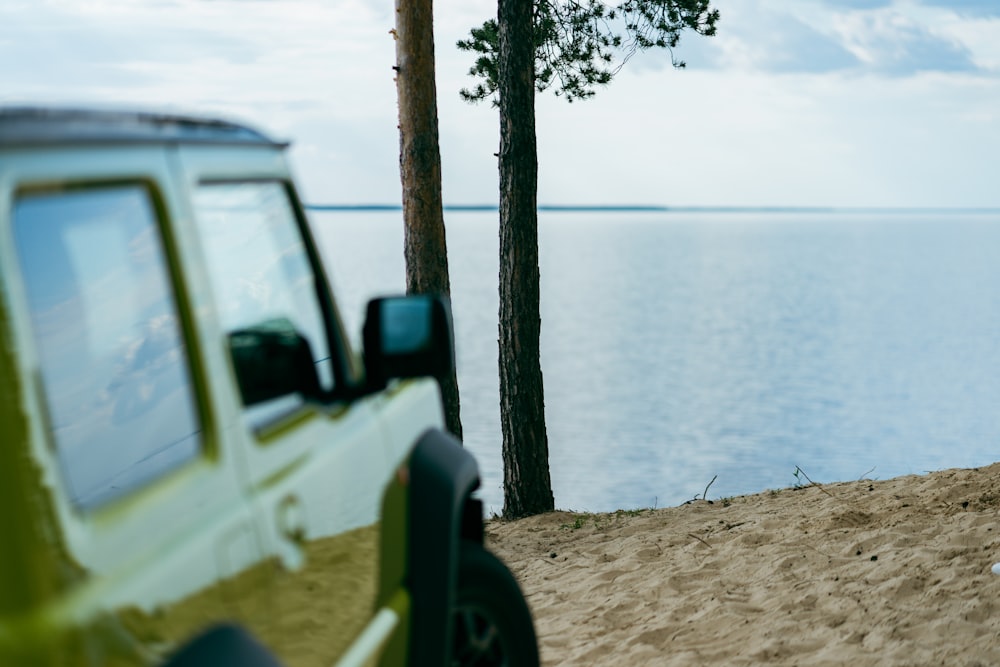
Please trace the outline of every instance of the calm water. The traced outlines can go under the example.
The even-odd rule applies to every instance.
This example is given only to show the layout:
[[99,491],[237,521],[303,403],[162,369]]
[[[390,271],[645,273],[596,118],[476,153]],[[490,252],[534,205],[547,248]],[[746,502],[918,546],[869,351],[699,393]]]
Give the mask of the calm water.
[[[678,504],[701,493],[715,475],[709,499],[792,485],[796,465],[818,482],[887,477],[951,467],[972,467],[1000,460],[1000,222],[997,215],[883,214],[542,213],[539,225],[542,283],[542,361],[553,486],[557,507],[593,511]],[[497,361],[497,213],[446,214],[465,442],[480,461],[487,511],[502,509]],[[312,217],[350,331],[360,330],[363,303],[373,295],[404,291],[401,213],[313,213]]]

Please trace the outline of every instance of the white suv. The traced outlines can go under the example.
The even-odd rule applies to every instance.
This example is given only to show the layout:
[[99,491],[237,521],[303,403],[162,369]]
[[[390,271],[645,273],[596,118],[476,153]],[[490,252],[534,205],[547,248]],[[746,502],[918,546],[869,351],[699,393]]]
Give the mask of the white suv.
[[0,632],[0,665],[221,664],[219,655],[250,664],[314,665],[535,665],[539,660],[530,615],[512,575],[482,545],[482,508],[472,496],[479,476],[473,458],[443,430],[437,375],[451,371],[454,350],[447,303],[427,295],[379,299],[369,304],[362,363],[351,349],[284,157],[284,146],[244,126],[211,120],[137,113],[40,109],[1,109],[0,114]]

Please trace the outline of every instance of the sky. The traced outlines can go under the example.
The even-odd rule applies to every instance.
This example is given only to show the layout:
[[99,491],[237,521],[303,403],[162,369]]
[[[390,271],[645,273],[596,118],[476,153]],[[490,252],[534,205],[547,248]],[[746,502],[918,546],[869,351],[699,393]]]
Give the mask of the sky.
[[[547,93],[537,96],[540,205],[582,205],[924,207],[1000,207],[1000,0],[715,0],[721,16],[716,37],[685,34],[674,55],[687,62],[687,69],[673,69],[668,52],[651,51],[635,56],[594,99],[570,104]],[[290,160],[305,201],[315,204],[398,204],[400,200],[395,64],[393,0],[3,0],[0,4],[0,103],[141,108],[218,116],[248,123],[291,144]],[[473,59],[454,44],[497,11],[490,0],[437,0],[434,4],[438,97],[444,200],[450,204],[488,204],[497,202],[498,116],[494,107],[460,101],[458,90],[473,83],[467,72]]]

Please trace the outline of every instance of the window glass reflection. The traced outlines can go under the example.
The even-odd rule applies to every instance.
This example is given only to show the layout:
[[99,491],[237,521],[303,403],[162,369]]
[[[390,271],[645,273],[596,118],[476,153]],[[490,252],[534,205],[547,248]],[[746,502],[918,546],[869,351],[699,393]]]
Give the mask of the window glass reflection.
[[[276,182],[207,183],[198,189],[195,199],[197,225],[203,240],[216,305],[221,323],[226,333],[258,326],[272,321],[288,321],[309,344],[321,387],[326,390],[334,388],[328,343],[316,289],[315,278],[288,194],[283,184]],[[302,396],[292,394],[247,407],[246,414],[255,426],[303,404]]]
[[26,290],[54,442],[71,497],[78,506],[89,509],[126,493],[195,457],[200,449],[200,429],[186,355],[149,193],[138,186],[24,195],[17,200],[14,210],[15,241]]

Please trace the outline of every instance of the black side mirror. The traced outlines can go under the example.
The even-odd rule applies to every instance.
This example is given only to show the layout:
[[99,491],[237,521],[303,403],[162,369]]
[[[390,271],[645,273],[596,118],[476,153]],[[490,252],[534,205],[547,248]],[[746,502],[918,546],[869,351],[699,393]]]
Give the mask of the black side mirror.
[[283,318],[266,321],[251,327],[231,332],[228,336],[229,349],[237,377],[244,405],[249,406],[292,393],[299,393],[305,396],[316,396],[319,392],[319,380],[308,341],[297,331],[289,320]]
[[447,301],[439,297],[428,295],[413,295],[402,297],[388,297],[369,301],[363,333],[365,365],[369,387],[383,387],[389,379],[430,376],[440,380],[454,371],[454,348],[451,312]]

